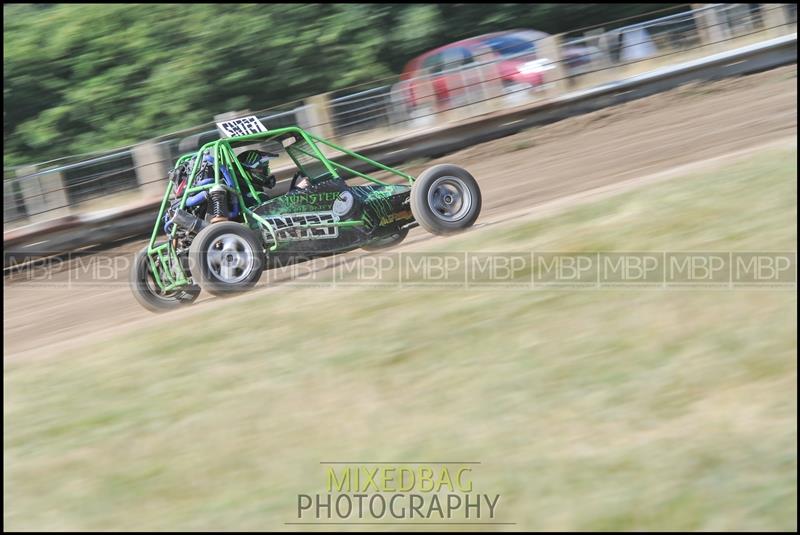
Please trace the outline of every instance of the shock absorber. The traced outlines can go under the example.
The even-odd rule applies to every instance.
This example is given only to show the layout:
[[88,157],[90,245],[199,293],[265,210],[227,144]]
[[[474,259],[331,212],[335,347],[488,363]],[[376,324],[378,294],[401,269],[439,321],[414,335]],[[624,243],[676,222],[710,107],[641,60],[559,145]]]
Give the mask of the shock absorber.
[[228,220],[228,212],[227,191],[222,185],[217,185],[210,189],[209,194],[209,212],[212,216],[211,223]]

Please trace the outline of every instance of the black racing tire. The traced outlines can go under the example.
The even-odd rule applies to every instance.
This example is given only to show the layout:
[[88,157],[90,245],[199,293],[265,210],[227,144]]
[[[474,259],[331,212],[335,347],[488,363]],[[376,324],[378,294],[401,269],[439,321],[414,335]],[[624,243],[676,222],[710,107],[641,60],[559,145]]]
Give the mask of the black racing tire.
[[259,280],[263,272],[265,261],[262,241],[257,233],[240,223],[227,221],[208,225],[196,235],[189,248],[189,265],[193,278],[203,289],[216,296],[228,296],[242,293],[252,288]]
[[163,293],[159,288],[151,271],[147,254],[148,246],[146,246],[134,256],[133,263],[129,275],[129,279],[133,295],[136,301],[145,308],[152,312],[165,312],[192,304],[200,294],[200,288],[194,285],[167,293]]
[[425,170],[413,184],[410,197],[411,210],[417,222],[428,232],[439,235],[453,234],[465,230],[474,224],[480,213],[482,201],[480,189],[474,177],[463,168],[450,164],[440,164]]
[[369,244],[362,246],[362,249],[372,252],[383,250],[394,246],[402,242],[407,236],[409,229],[399,229],[398,231],[388,237],[373,242]]

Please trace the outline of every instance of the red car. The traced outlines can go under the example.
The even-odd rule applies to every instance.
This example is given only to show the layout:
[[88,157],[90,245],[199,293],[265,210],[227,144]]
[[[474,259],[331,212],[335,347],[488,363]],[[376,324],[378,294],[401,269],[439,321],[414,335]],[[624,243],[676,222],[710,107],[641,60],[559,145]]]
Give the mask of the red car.
[[[544,72],[553,68],[548,60],[537,53],[537,41],[550,35],[539,31],[523,29],[491,33],[455,42],[424,53],[407,63],[401,75],[398,88],[407,107],[413,109],[426,104],[441,107],[456,105],[462,100],[480,100],[485,81],[498,80],[506,92],[541,87],[544,82]],[[587,51],[572,47],[564,50],[563,55],[569,67],[589,61]]]

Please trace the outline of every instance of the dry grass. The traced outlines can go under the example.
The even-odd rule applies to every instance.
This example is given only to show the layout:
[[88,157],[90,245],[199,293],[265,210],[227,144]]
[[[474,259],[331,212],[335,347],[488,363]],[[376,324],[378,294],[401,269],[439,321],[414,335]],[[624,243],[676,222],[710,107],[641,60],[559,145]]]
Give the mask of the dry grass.
[[[91,344],[56,359],[5,363],[4,512],[7,529],[245,530],[284,529],[295,517],[296,494],[322,492],[325,480],[320,460],[477,460],[475,490],[501,494],[498,521],[518,523],[509,529],[598,530],[663,529],[796,529],[796,293],[788,290],[564,290],[540,291],[283,287],[217,306],[180,324],[166,316],[162,328],[122,336],[110,344]],[[714,173],[678,179],[575,209],[550,219],[488,228],[427,246],[439,250],[796,250],[796,151],[779,151]]]

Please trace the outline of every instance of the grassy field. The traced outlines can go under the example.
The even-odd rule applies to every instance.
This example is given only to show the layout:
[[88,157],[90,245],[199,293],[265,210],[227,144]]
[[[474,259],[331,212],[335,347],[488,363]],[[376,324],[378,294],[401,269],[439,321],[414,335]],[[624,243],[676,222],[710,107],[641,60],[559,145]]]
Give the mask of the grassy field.
[[[473,472],[476,491],[501,495],[496,521],[516,523],[503,529],[613,529],[792,530],[797,528],[797,417],[796,290],[696,289],[538,290],[418,288],[399,289],[282,287],[214,306],[180,321],[165,317],[160,328],[132,333],[57,357],[4,363],[4,515],[6,529],[248,530],[292,528],[283,523],[295,520],[297,494],[323,491],[325,480],[320,461],[480,460]],[[796,251],[796,150],[774,150],[717,171],[675,179],[570,210],[554,217],[495,226],[424,246],[439,251]]]

